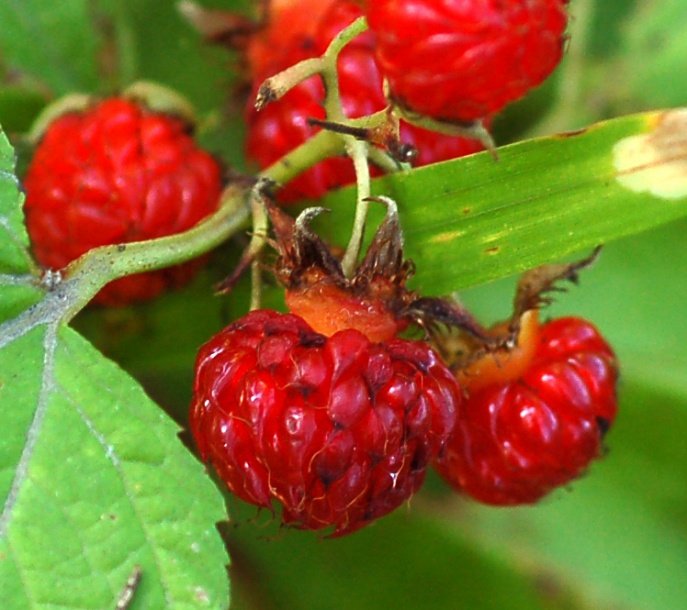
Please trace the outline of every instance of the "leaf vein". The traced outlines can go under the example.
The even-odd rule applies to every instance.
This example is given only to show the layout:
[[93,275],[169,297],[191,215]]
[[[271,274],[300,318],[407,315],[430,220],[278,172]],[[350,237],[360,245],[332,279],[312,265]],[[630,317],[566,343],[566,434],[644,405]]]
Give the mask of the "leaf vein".
[[[89,416],[79,405],[79,401],[74,398],[63,385],[59,387],[71,403],[89,431],[101,446],[106,456],[110,460],[118,474],[123,489],[142,532],[154,558],[156,568],[160,576],[164,574],[158,545],[150,542],[156,538],[151,534],[150,527],[142,516],[135,500],[136,494],[132,492],[128,479],[122,469],[122,462],[117,455],[115,448],[107,442],[106,437],[96,426]],[[163,587],[167,607],[172,607],[173,601],[169,596],[167,589]],[[90,365],[87,361],[83,366],[85,371]],[[105,388],[106,392],[112,394],[111,388]],[[119,400],[117,396],[113,395],[115,401]],[[75,362],[79,359],[74,355]],[[92,378],[88,376],[89,380],[93,383]]]
[[34,453],[40,431],[47,411],[49,395],[54,388],[54,370],[55,352],[57,340],[57,325],[46,325],[46,330],[43,342],[44,349],[43,368],[41,379],[41,386],[33,419],[27,431],[26,442],[17,466],[10,490],[4,504],[0,519],[0,539],[6,538],[9,524],[23,484],[28,475],[29,465]]

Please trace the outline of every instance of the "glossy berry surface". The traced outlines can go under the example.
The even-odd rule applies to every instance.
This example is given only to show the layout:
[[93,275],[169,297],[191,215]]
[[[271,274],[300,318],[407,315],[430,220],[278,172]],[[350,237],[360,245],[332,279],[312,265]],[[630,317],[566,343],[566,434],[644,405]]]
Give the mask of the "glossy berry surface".
[[190,413],[190,426],[203,460],[210,461],[231,491],[244,500],[261,507],[271,507],[273,499],[283,506],[283,523],[314,530],[333,527],[333,536],[349,533],[392,511],[410,497],[422,485],[429,462],[440,453],[453,425],[463,396],[454,377],[425,343],[395,339],[385,344],[373,343],[356,330],[345,330],[328,338],[312,330],[300,317],[260,309],[229,325],[201,348],[197,357],[194,397]]
[[470,390],[446,451],[436,463],[437,470],[454,487],[481,502],[494,505],[511,505],[535,502],[554,489],[564,485],[583,474],[591,462],[603,454],[603,435],[614,422],[617,407],[616,396],[617,368],[613,352],[596,328],[584,320],[570,317],[553,320],[540,328],[531,362],[519,377]]
[[[189,229],[217,209],[222,183],[220,166],[212,156],[197,147],[184,122],[170,115],[150,111],[140,104],[124,98],[109,98],[81,111],[67,112],[51,122],[39,143],[25,178],[26,199],[25,208],[27,226],[37,261],[46,268],[60,269],[92,248],[166,236]],[[192,262],[169,269],[126,277],[112,282],[97,294],[93,301],[107,305],[121,305],[152,298],[167,288],[180,285],[191,279],[200,262]]]
[[[321,128],[308,125],[308,118],[324,119],[324,89],[319,77],[313,77],[298,85],[278,101],[270,103],[259,112],[252,107],[257,89],[264,79],[302,60],[322,54],[336,35],[364,13],[356,3],[346,0],[341,0],[330,4],[319,20],[317,29],[306,36],[288,36],[273,48],[271,62],[260,62],[262,72],[253,73],[254,87],[246,108],[247,137],[245,146],[247,157],[261,168],[267,167],[315,135]],[[344,48],[338,59],[339,86],[344,113],[349,118],[357,118],[385,109],[387,102],[383,95],[382,78],[374,58],[376,36],[368,31],[357,37]],[[292,180],[279,196],[281,203],[294,202],[304,198],[316,199],[324,195],[327,191],[354,183],[355,175],[351,161],[343,156],[325,160]],[[440,134],[401,122],[401,141],[417,148],[419,154],[414,164],[419,166],[459,157],[483,150],[483,146],[477,140]]]
[[367,15],[369,26],[377,36],[376,57],[382,73],[388,80],[393,98],[401,105],[413,111],[439,119],[454,121],[469,121],[489,116],[543,82],[561,60],[567,23],[566,0],[405,0],[376,0],[368,4]]

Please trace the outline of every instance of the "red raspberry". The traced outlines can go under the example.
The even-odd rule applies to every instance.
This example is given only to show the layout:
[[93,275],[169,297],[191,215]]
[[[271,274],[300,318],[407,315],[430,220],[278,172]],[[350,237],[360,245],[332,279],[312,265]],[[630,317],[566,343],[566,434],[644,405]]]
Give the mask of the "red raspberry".
[[293,40],[307,41],[317,34],[319,19],[336,0],[318,0],[306,2],[299,0],[269,0],[268,7],[262,26],[258,26],[254,34],[248,39],[245,51],[248,72],[253,79],[256,75],[265,74],[269,71],[274,63],[275,49],[289,48]]
[[[328,11],[323,14],[316,31],[311,37],[290,37],[273,52],[274,60],[263,72],[254,74],[255,88],[246,109],[248,132],[246,143],[246,156],[264,169],[313,136],[320,128],[308,125],[308,118],[324,119],[324,90],[320,78],[314,77],[300,84],[278,101],[270,104],[258,113],[252,105],[258,88],[264,79],[304,59],[322,54],[335,36],[364,13],[357,4],[348,0],[341,0],[331,4]],[[366,32],[347,45],[339,56],[338,69],[340,93],[344,111],[348,118],[358,118],[384,109],[387,104],[383,94],[382,79],[374,59],[375,37],[371,32]],[[306,198],[319,198],[328,191],[355,182],[355,174],[350,160],[342,157],[326,160],[291,181],[278,197],[283,204]],[[420,166],[481,151],[484,147],[476,140],[447,136],[402,123],[401,128],[401,140],[416,147],[420,151],[415,165]]]
[[197,358],[190,426],[203,460],[209,460],[232,492],[247,502],[269,509],[274,499],[283,505],[283,523],[314,530],[334,526],[334,535],[347,534],[392,511],[410,497],[422,485],[428,463],[439,454],[453,426],[462,396],[455,378],[426,344],[398,339],[376,345],[356,330],[341,331],[328,338],[312,330],[300,317],[260,309],[229,325],[201,348]]
[[507,356],[501,357],[502,369],[476,367],[471,370],[475,383],[467,388],[469,397],[459,415],[455,430],[444,454],[436,461],[436,468],[451,485],[484,503],[496,505],[510,505],[535,502],[554,489],[580,476],[592,461],[602,455],[603,436],[615,419],[617,370],[614,353],[593,325],[581,319],[569,317],[554,320],[539,328],[536,314],[523,321],[525,329],[519,339],[522,352],[510,363]]
[[[25,179],[26,199],[25,206],[26,220],[36,259],[47,268],[60,269],[92,248],[107,245],[162,237],[189,229],[217,209],[221,188],[221,168],[213,157],[198,148],[189,134],[187,124],[178,118],[149,110],[141,104],[122,98],[109,98],[83,111],[71,111],[61,115],[51,123],[39,143]],[[109,284],[95,296],[94,302],[110,305],[120,305],[152,298],[167,288],[187,283],[201,262],[197,260],[173,268],[126,277]]]
[[396,102],[416,112],[442,120],[465,122],[491,115],[544,81],[560,62],[563,52],[568,0],[391,0],[376,0],[368,4],[367,15],[369,26],[378,35],[376,57],[381,71],[388,80],[393,97]]

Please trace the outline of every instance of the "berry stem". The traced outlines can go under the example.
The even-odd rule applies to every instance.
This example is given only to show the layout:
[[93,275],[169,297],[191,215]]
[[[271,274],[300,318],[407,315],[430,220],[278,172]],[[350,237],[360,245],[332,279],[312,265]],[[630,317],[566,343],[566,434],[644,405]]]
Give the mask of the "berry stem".
[[345,150],[345,146],[339,135],[326,130],[322,130],[308,140],[261,172],[258,177],[268,179],[280,184],[284,184],[299,174],[328,157],[342,154]]
[[[323,79],[326,91],[325,106],[326,115],[329,120],[340,122],[344,122],[348,120],[343,110],[338,81],[338,57],[343,48],[357,36],[367,30],[367,23],[364,17],[360,17],[337,35],[329,45],[321,59],[322,63],[321,75]],[[343,135],[344,140],[348,141],[349,136]]]
[[[368,161],[368,145],[354,136],[342,133],[338,136],[344,141],[346,152],[353,162],[356,176],[357,193],[355,217],[351,237],[342,261],[342,268],[345,276],[349,278],[353,275],[359,255],[363,239],[367,214],[369,206],[368,201],[370,194],[370,173]],[[325,103],[326,118],[331,121],[345,123],[348,119],[343,110],[338,81],[338,56],[342,49],[352,40],[367,29],[367,23],[364,17],[360,17],[336,36],[327,49],[322,57],[323,67],[321,74],[324,81],[326,94]]]
[[456,122],[440,121],[427,116],[417,114],[395,105],[394,112],[407,123],[414,125],[418,127],[450,136],[465,137],[477,140],[488,150],[496,157],[496,145],[491,135],[484,125],[482,119],[464,123]]
[[[369,205],[367,201],[370,195],[370,175],[368,156],[371,148],[367,143],[344,131],[332,131],[325,129],[310,140],[262,172],[261,176],[283,183],[325,158],[345,151],[352,160],[356,174],[357,194],[356,208],[352,233],[342,264],[344,273],[348,278],[353,274],[362,244]],[[300,82],[317,74],[323,79],[326,93],[324,105],[327,120],[335,124],[348,125],[352,122],[345,114],[340,95],[338,79],[338,56],[344,46],[368,28],[364,17],[360,17],[335,37],[321,57],[305,60],[268,79],[261,86],[255,103],[258,110],[266,104],[279,98]],[[386,112],[382,111],[355,123],[366,128],[380,126],[386,119]],[[397,170],[397,165],[386,162],[384,166]]]
[[91,250],[54,275],[56,279],[50,282],[45,296],[42,300],[16,317],[0,325],[0,345],[20,337],[39,325],[67,324],[109,282],[128,275],[155,270],[185,262],[209,251],[243,228],[249,216],[245,187],[234,184],[225,189],[218,211],[188,231],[159,239],[100,247]]
[[260,308],[261,302],[261,293],[262,279],[260,255],[266,242],[269,228],[269,216],[261,194],[265,184],[261,181],[258,182],[251,192],[251,198],[250,202],[253,221],[253,232],[249,246],[244,256],[248,256],[251,261],[251,286],[250,309],[252,311]]
[[354,273],[362,245],[369,206],[370,188],[370,174],[367,153],[367,144],[352,137],[347,143],[346,149],[348,154],[353,161],[356,175],[357,197],[352,234],[342,260],[342,269],[346,277],[352,277]]
[[305,80],[322,72],[322,59],[320,57],[303,60],[272,77],[267,78],[261,85],[258,91],[255,102],[255,106],[257,110],[261,110],[269,103],[278,100],[296,85]]

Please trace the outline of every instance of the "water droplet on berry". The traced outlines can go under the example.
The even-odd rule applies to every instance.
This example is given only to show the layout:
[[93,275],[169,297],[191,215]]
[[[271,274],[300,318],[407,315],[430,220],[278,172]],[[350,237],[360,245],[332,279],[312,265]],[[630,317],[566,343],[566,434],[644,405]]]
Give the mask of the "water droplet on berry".
[[302,425],[303,419],[303,413],[299,411],[291,411],[286,417],[286,429],[290,434],[295,435],[300,431]]

